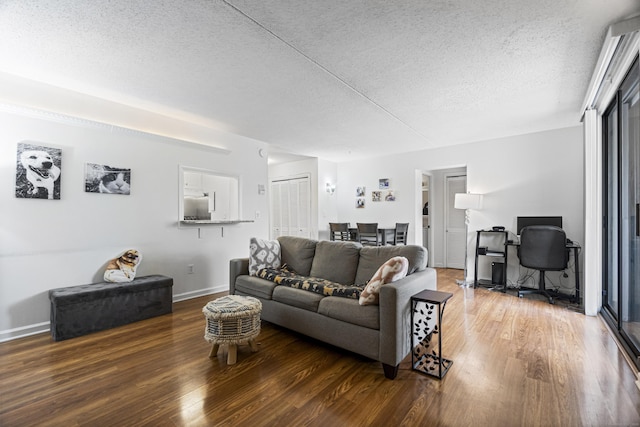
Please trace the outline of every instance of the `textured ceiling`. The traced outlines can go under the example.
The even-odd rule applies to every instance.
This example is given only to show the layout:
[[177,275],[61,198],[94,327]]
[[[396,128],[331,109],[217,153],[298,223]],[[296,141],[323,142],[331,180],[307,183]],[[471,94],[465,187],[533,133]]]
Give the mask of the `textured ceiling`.
[[257,139],[296,153],[339,161],[396,152],[424,149],[550,129],[579,125],[579,111],[608,26],[640,12],[638,0],[404,0],[299,1],[295,0],[119,0],[88,2],[84,0],[1,0],[0,5],[0,72],[16,75]]

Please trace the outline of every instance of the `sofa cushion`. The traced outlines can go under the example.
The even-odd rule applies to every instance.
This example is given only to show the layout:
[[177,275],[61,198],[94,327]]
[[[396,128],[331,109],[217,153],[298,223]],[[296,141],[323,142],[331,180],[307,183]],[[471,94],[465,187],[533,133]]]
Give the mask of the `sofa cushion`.
[[276,286],[273,292],[273,300],[292,306],[315,312],[317,312],[319,303],[325,296],[299,289],[282,286]]
[[361,243],[345,241],[344,242],[332,241],[321,241],[317,243],[310,274],[312,276],[326,279],[338,283],[346,285],[352,285],[355,279],[359,258],[359,252],[362,247]]
[[318,308],[318,313],[335,319],[372,329],[379,330],[380,326],[379,315],[379,306],[375,305],[364,306],[360,306],[356,300],[334,297],[325,297],[320,302]]
[[312,263],[314,257],[317,241],[312,239],[290,236],[282,236],[278,237],[281,248],[281,259],[282,263],[287,265],[290,269],[301,275],[306,276],[310,274]]
[[387,261],[379,268],[371,279],[367,284],[361,294],[359,300],[359,305],[369,305],[378,304],[379,298],[380,287],[385,284],[394,282],[403,278],[406,276],[408,268],[408,260],[404,257],[393,257]]
[[255,276],[258,270],[265,268],[279,268],[281,264],[280,247],[279,241],[275,240],[268,240],[252,237],[250,240],[249,272],[249,274]]
[[277,285],[274,283],[254,276],[242,275],[236,278],[235,288],[235,292],[242,295],[247,295],[269,300],[272,299],[273,290]]
[[360,250],[360,258],[358,264],[358,268],[354,284],[359,285],[364,284],[371,279],[379,267],[385,262],[391,258],[397,256],[406,257],[409,263],[407,274],[408,275],[425,269],[427,264],[427,251],[425,247],[414,245],[402,245],[400,246],[364,247]]

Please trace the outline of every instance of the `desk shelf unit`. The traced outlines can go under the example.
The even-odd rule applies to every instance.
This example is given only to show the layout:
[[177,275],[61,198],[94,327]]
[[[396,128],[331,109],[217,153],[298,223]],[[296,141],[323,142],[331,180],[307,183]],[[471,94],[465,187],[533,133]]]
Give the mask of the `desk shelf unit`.
[[[475,257],[474,288],[478,286],[485,286],[492,287],[501,286],[503,292],[506,292],[507,277],[506,273],[507,269],[508,253],[508,231],[490,230],[477,230]],[[503,267],[500,283],[494,283],[492,279],[478,279],[479,257],[484,256],[495,258],[502,263]],[[497,243],[493,242],[493,247],[481,246],[481,244],[484,237],[501,235],[502,243]]]

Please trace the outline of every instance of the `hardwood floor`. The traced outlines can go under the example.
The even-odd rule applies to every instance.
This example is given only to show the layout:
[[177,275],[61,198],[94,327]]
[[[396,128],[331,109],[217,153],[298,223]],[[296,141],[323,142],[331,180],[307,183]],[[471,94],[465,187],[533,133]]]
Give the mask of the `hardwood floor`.
[[259,351],[253,354],[248,346],[238,347],[238,363],[228,367],[223,352],[214,359],[208,359],[210,346],[203,338],[205,321],[201,309],[213,296],[176,303],[172,314],[61,342],[52,342],[47,333],[0,344],[0,426],[186,426],[237,425],[248,426],[303,425],[326,426],[406,426],[577,426],[640,425],[640,392],[634,383],[635,377],[600,319],[579,314],[562,306],[482,289],[460,288],[454,281],[463,275],[457,270],[438,270],[438,289],[454,293],[445,310],[442,329],[443,355],[455,362],[442,382],[412,371],[409,358],[402,363],[396,380],[385,379],[380,364],[264,322],[258,341]]

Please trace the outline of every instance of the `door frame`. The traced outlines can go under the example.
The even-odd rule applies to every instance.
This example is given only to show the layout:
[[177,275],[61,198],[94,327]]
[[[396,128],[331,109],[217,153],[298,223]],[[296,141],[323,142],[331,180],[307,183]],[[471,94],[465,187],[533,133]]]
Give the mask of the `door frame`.
[[[414,223],[417,225],[414,228],[414,241],[424,247],[422,226],[423,222],[422,207],[423,209],[423,195],[422,176],[428,176],[428,198],[429,208],[433,211],[433,206],[432,202],[433,196],[433,186],[434,179],[432,171],[424,171],[416,168],[415,173],[415,216]],[[427,236],[430,247],[427,248],[428,257],[428,261],[427,265],[431,267],[434,265],[433,236],[433,232],[434,228],[431,223],[432,219],[432,212],[430,211],[430,225],[427,232]]]

